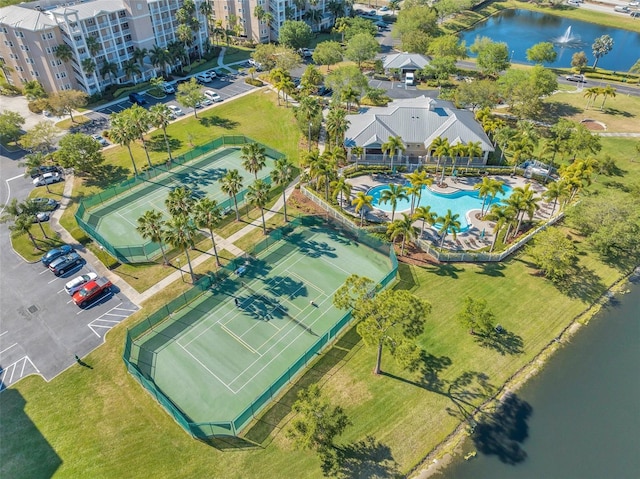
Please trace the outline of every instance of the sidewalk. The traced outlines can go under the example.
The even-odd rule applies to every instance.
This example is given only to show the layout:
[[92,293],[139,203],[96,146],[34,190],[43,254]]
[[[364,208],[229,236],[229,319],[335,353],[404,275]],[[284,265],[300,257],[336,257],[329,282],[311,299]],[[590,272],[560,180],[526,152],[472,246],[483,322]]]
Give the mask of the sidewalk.
[[[114,272],[106,268],[100,260],[89,250],[79,243],[59,224],[59,220],[71,199],[73,184],[73,176],[68,175],[59,209],[53,215],[51,221],[51,228],[60,234],[61,239],[65,242],[72,245],[94,270],[100,275],[108,278],[134,303],[141,308],[141,303],[183,277],[182,270],[178,269],[142,293],[138,292],[121,277]],[[214,234],[216,245],[219,251],[225,250],[237,257],[246,253],[233,243],[238,240],[256,228],[262,228],[262,219],[258,218],[226,239]],[[273,207],[265,212],[265,221],[273,217],[283,206],[282,194],[280,195]],[[214,254],[213,247],[190,262],[193,268],[200,265]],[[286,190],[287,198],[291,194],[300,178],[296,178]]]

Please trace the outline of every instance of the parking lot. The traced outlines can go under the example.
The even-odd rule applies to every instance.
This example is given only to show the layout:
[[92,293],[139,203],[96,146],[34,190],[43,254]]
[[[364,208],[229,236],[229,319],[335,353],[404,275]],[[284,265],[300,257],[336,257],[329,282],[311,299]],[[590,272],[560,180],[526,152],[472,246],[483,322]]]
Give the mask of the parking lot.
[[14,261],[3,261],[3,274],[11,278],[13,288],[3,288],[2,308],[3,312],[2,324],[0,328],[0,391],[30,374],[40,374],[48,381],[75,362],[75,354],[81,358],[103,343],[104,337],[109,330],[137,310],[136,306],[132,303],[115,287],[82,309],[75,305],[71,297],[64,289],[65,283],[78,275],[93,271],[92,266],[87,264],[73,270],[61,277],[57,277],[41,263],[27,264],[13,253]]

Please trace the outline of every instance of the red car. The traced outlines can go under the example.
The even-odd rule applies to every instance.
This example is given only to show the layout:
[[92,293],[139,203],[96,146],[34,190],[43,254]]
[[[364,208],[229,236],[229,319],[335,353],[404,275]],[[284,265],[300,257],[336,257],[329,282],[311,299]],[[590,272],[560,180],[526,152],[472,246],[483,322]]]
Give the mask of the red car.
[[100,277],[96,279],[88,282],[80,289],[74,293],[72,298],[76,305],[83,307],[109,289],[112,285],[111,281],[104,277]]

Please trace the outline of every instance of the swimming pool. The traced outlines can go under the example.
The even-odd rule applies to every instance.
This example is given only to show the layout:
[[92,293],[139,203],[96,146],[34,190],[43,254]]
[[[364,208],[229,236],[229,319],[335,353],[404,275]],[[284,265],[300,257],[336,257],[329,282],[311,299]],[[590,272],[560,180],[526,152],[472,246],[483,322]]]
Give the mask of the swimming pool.
[[[467,219],[467,212],[475,209],[480,210],[482,207],[483,200],[478,197],[478,190],[465,191],[467,190],[459,190],[450,194],[437,193],[423,185],[421,198],[418,206],[428,206],[440,216],[444,216],[450,208],[453,214],[459,214],[459,220],[461,224],[461,231],[467,230],[470,226]],[[391,213],[392,209],[390,202],[384,203],[380,203],[380,197],[383,191],[388,189],[388,185],[380,185],[370,189],[367,194],[373,196],[373,207],[386,212]],[[411,197],[407,200],[402,200],[398,202],[396,209],[396,213],[408,211],[411,206]],[[493,201],[494,204],[504,198],[508,198],[512,192],[512,188],[503,184],[504,194],[499,194]],[[485,211],[487,208],[487,204],[485,204]]]

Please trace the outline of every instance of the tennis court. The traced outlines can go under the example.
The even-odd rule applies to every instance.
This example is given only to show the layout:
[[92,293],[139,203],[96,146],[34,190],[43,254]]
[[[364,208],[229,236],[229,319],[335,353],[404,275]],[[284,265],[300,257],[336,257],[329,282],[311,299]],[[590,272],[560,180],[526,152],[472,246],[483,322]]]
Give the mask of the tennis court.
[[[154,178],[106,202],[91,210],[91,218],[99,235],[112,246],[116,247],[147,244],[148,240],[143,239],[136,230],[138,219],[148,210],[157,210],[169,217],[166,210],[165,201],[169,192],[177,187],[188,187],[196,197],[206,196],[222,203],[230,197],[221,191],[219,180],[231,169],[239,169],[245,186],[254,181],[254,175],[242,169],[241,149],[237,147],[218,150],[210,154],[182,165],[169,172]],[[267,157],[265,166],[258,174],[258,178],[267,179],[274,164],[274,158]],[[238,196],[243,197],[242,191]]]
[[156,325],[133,341],[130,361],[192,423],[228,423],[239,429],[284,385],[346,324],[345,311],[336,309],[332,304],[333,295],[349,275],[357,273],[378,282],[388,277],[394,266],[389,256],[355,241],[338,231],[323,225],[297,228],[256,256],[246,258],[229,276],[215,283],[201,295],[181,309],[169,314],[170,318]]

